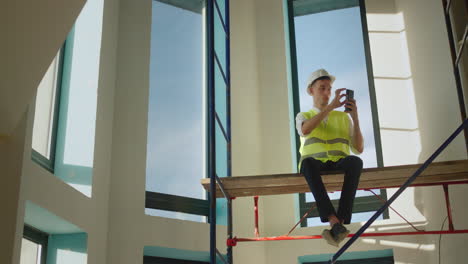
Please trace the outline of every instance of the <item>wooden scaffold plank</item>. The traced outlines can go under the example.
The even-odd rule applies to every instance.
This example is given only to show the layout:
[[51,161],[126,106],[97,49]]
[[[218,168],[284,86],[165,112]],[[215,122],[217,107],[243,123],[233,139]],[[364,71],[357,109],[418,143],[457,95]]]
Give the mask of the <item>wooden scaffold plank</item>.
[[[233,197],[237,197],[285,194],[311,192],[304,178],[297,172],[292,174],[283,174],[252,176],[240,176],[225,178],[220,178],[226,191]],[[420,164],[414,165],[394,166],[382,168],[375,168],[363,169],[360,180],[359,188],[364,189],[375,189],[389,187],[397,187],[401,185],[419,168]],[[459,180],[468,180],[468,160],[437,162],[430,165],[412,184],[427,184],[445,182]],[[340,191],[342,186],[343,178],[343,172],[324,172],[323,181],[326,187],[329,192]],[[201,182],[205,189],[209,191],[209,179],[202,179]],[[217,197],[223,197],[218,185],[217,193]]]

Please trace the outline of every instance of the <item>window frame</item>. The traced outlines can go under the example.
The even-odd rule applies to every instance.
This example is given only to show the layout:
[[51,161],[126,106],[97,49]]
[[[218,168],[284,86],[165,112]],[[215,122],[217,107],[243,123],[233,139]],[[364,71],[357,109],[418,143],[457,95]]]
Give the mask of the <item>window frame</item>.
[[[388,256],[386,257],[379,257],[360,259],[359,259],[340,260],[339,263],[344,264],[391,264],[395,263],[394,261],[394,257],[392,256]],[[328,261],[320,261],[316,262],[305,262],[302,264],[326,264],[330,262]]]
[[[383,203],[376,198],[372,196],[364,196],[362,197],[356,197],[354,201],[353,213],[360,213],[377,211],[379,209],[383,206]],[[305,202],[305,194],[301,193],[299,197],[300,201],[300,206],[299,210],[301,215],[305,215],[311,208],[317,206],[316,202]],[[319,214],[317,210],[313,210],[308,216],[307,218],[312,218],[319,217]],[[381,191],[380,197],[385,201],[387,200],[387,195],[385,189],[380,189]],[[383,213],[383,219],[389,219],[389,212],[387,208]],[[332,204],[336,209],[338,206],[339,200],[331,200]],[[301,222],[301,227],[308,227],[306,221]]]
[[153,209],[169,211],[174,212],[178,212],[209,217],[209,204],[208,200],[194,198],[175,195],[157,192],[145,191],[145,209]]
[[[209,210],[210,206],[208,198],[208,193],[205,193],[205,199],[201,199],[176,195],[163,193],[159,192],[145,191],[145,209],[151,209],[162,210],[170,212],[177,212],[207,217],[204,222],[209,223]],[[197,9],[192,2],[189,3],[176,0],[151,0],[156,1],[189,11],[197,13]],[[207,138],[205,145],[205,149],[208,149],[208,145],[209,139]],[[196,1],[201,2],[206,6],[206,1]],[[205,67],[205,75],[207,72],[207,64]],[[205,36],[205,43],[208,41],[207,36]],[[208,58],[206,54],[205,58],[207,62]],[[204,137],[208,137],[207,133],[205,133]],[[207,49],[206,44],[203,48]],[[190,263],[199,263],[197,262],[187,262]],[[187,3],[187,7],[183,5]],[[161,262],[153,262],[157,264]],[[203,17],[203,12],[200,13]],[[201,124],[206,126],[208,124]],[[205,28],[208,26],[206,23]],[[205,175],[201,177],[207,177]],[[152,261],[147,263],[153,263]]]
[[[377,108],[376,97],[371,56],[365,4],[365,0],[357,0],[360,10],[365,58],[368,78],[369,92],[374,132],[375,146],[377,158],[377,167],[384,167],[379,122]],[[285,0],[287,3],[287,9],[289,29],[290,55],[292,91],[293,117],[297,115],[300,111],[299,98],[299,91],[296,46],[294,17],[294,8],[293,3],[301,0]],[[382,205],[381,201],[371,196],[365,196],[363,197],[356,197],[354,202],[353,213],[371,212],[379,209]],[[309,211],[312,206],[316,206],[316,202],[306,202],[305,193],[299,193],[299,218]],[[300,147],[299,135],[295,133],[296,152],[294,156],[299,157],[300,155],[298,151]],[[381,192],[380,197],[386,201],[387,200],[386,189],[380,189]],[[307,218],[311,218],[318,217],[318,213],[315,209],[314,212],[310,213]],[[384,220],[389,218],[388,208],[383,213]],[[307,221],[302,221],[300,227],[307,227]],[[338,200],[332,200],[333,206],[337,206]],[[295,160],[300,160],[296,158]]]
[[29,225],[25,224],[23,230],[23,238],[33,242],[39,245],[41,245],[41,256],[40,263],[42,264],[46,264],[47,255],[47,251],[49,234],[48,234],[33,227]]
[[55,163],[57,143],[60,109],[60,100],[63,82],[62,81],[63,79],[65,58],[65,51],[67,47],[67,41],[69,37],[67,35],[67,38],[64,42],[58,53],[59,57],[57,75],[55,82],[56,86],[54,103],[53,109],[54,107],[53,113],[51,134],[50,147],[50,158],[47,158],[31,147],[31,159],[45,169],[54,174],[55,168]]

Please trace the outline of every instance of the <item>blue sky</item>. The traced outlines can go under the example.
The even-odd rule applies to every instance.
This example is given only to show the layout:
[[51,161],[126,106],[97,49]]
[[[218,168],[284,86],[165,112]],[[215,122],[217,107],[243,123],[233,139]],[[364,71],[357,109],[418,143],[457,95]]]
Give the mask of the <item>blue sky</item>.
[[62,161],[66,164],[89,167],[93,167],[94,155],[94,143],[97,102],[97,94],[99,71],[99,64],[102,30],[103,1],[93,0],[87,2],[77,19],[74,28],[74,42],[67,45],[73,44],[73,56],[71,62],[70,89],[68,107],[64,157]]
[[[316,69],[323,68],[336,77],[333,88],[346,88],[354,90],[357,102],[361,128],[365,139],[365,151],[361,156],[365,167],[377,167],[369,94],[368,81],[363,42],[362,27],[359,7],[343,9],[297,17],[295,19],[297,60],[298,66],[298,76],[300,91],[300,111],[308,111],[312,106],[312,97],[306,93],[306,81],[310,73]],[[336,110],[343,111],[344,107]]]
[[[153,1],[151,39],[150,84],[149,112],[148,121],[148,136],[146,190],[196,198],[204,198],[204,193],[200,184],[200,179],[204,178],[203,171],[203,132],[202,118],[203,113],[202,102],[203,62],[202,15],[177,8],[157,1]],[[195,220],[202,218],[157,210],[147,210],[147,214],[166,216]]]

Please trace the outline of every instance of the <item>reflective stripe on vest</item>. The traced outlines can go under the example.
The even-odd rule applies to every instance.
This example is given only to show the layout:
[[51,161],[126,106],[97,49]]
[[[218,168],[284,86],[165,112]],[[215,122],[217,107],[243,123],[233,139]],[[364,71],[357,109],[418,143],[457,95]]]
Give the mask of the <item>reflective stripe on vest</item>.
[[[306,158],[311,157],[319,160],[325,162],[329,160],[333,161],[337,161],[342,158],[348,156],[350,151],[349,118],[345,112],[333,111],[328,116],[327,123],[321,122],[310,134],[305,137],[301,137],[301,145],[300,150],[301,156],[299,164],[299,169],[302,162]],[[313,109],[312,111],[302,113],[306,119],[310,119],[317,114]]]
[[308,146],[307,145],[316,143],[329,144],[342,143],[348,145],[349,145],[349,140],[348,140],[344,138],[337,138],[329,140],[324,140],[314,137],[306,139],[304,146]]
[[332,151],[325,152],[321,152],[308,155],[304,156],[301,156],[300,162],[301,161],[307,158],[311,157],[316,159],[327,158],[330,156],[337,156],[341,158],[347,156],[347,154],[341,151],[331,150]]

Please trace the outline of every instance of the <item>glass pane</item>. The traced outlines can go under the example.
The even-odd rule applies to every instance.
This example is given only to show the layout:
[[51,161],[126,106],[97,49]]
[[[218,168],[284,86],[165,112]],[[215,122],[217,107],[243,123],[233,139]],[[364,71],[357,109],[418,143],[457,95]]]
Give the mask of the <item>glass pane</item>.
[[226,177],[227,175],[227,143],[223,133],[219,125],[217,123],[216,126],[215,134],[216,146],[216,172],[219,177]]
[[[148,123],[148,136],[146,182],[146,191],[164,193],[200,199],[205,199],[205,193],[200,183],[200,179],[204,178],[204,164],[205,160],[204,143],[204,76],[204,19],[202,14],[157,1],[152,1],[151,53],[150,62],[150,85]],[[202,217],[188,218],[186,214],[153,210],[154,215],[194,221],[203,221]]]
[[145,208],[145,214],[148,215],[153,216],[157,216],[171,218],[180,219],[198,222],[206,222],[206,217],[204,216],[190,214],[179,212],[168,211],[155,209]]
[[82,12],[78,18],[74,28],[73,51],[71,63],[71,70],[69,88],[66,137],[65,142],[64,163],[73,165],[93,167],[95,126],[96,120],[97,98],[101,41],[102,30],[101,26],[102,20],[102,1],[92,0],[87,2]]
[[20,260],[20,264],[40,264],[41,256],[41,245],[24,238],[22,238],[21,251]]
[[218,66],[216,64],[215,69],[215,104],[216,112],[218,116],[225,131],[227,131],[227,103],[226,99],[227,95],[227,91],[226,84],[220,71]]
[[[223,133],[218,123],[216,123],[215,130],[216,152],[216,173],[218,177],[228,177],[227,165],[228,167],[227,152],[227,142]],[[216,205],[217,217],[216,221],[218,225],[227,225],[227,199],[223,198],[217,198]]]
[[47,250],[48,254],[48,260],[47,264],[51,263],[58,264],[86,264],[88,256],[87,251],[88,247],[87,240],[88,242],[88,237],[87,233],[81,232],[79,233],[51,234],[48,240]]
[[[296,47],[300,104],[300,111],[309,111],[312,107],[312,97],[307,94],[305,84],[310,73],[320,68],[324,68],[331,74],[337,77],[333,87],[331,101],[334,95],[334,89],[343,87],[354,90],[355,98],[357,102],[361,129],[364,137],[364,151],[360,156],[364,163],[364,168],[377,167],[377,161],[374,138],[374,132],[370,100],[367,71],[366,58],[363,40],[361,19],[359,7],[348,8],[300,16],[294,18],[295,27]],[[334,110],[344,111],[344,107]]]
[[32,144],[32,148],[46,158],[50,160],[53,123],[55,115],[55,104],[59,66],[60,56],[60,50],[49,67],[38,87],[36,99]]
[[[377,211],[371,211],[369,212],[353,213],[353,216],[351,220],[351,223],[364,222],[368,221],[375,213]],[[308,227],[317,226],[329,226],[329,223],[323,223],[321,222],[319,217],[315,217],[311,218],[307,218],[307,225]],[[381,215],[375,220],[383,220],[383,215]]]
[[[216,2],[219,8],[221,15],[222,20],[225,21],[226,21],[225,16],[225,4],[226,0],[216,0]],[[216,10],[215,12],[217,12]]]
[[63,83],[61,97],[60,115],[57,148],[57,157],[55,166],[57,175],[72,186],[86,195],[91,197],[92,172],[94,157],[94,148],[98,85],[102,27],[103,1],[89,0],[78,17],[73,30],[66,43]]
[[294,11],[294,15],[297,16],[305,15],[322,12],[352,7],[359,6],[359,0],[334,0],[310,1],[304,0],[306,1],[293,1]]
[[[228,177],[228,163],[227,156],[228,152],[227,141],[227,105],[227,80],[225,80],[227,67],[226,46],[227,42],[226,33],[223,26],[223,23],[225,15],[225,0],[215,0],[218,4],[221,13],[221,17],[215,6],[214,25],[214,45],[216,55],[220,64],[215,63],[215,102],[216,112],[221,123],[216,122],[215,132],[216,152],[216,172],[219,177]],[[217,207],[217,224],[227,225],[227,203],[226,199],[217,199],[216,205]]]
[[[221,68],[224,73],[226,73],[226,33],[225,33],[221,19],[218,14],[218,12],[215,12],[214,19],[214,38],[215,44],[214,42],[215,51],[222,68]],[[214,64],[217,65],[217,63]]]

